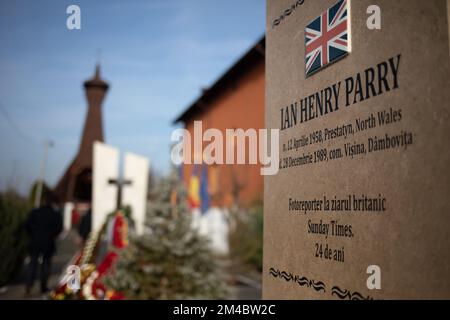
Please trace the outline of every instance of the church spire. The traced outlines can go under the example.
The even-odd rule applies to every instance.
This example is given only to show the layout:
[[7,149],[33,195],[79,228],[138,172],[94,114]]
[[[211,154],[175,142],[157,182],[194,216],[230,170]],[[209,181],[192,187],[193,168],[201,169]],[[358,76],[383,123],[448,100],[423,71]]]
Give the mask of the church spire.
[[85,93],[88,105],[85,120],[78,152],[75,158],[59,182],[55,190],[63,201],[90,201],[92,192],[92,169],[93,145],[95,141],[104,141],[102,117],[102,104],[109,87],[109,84],[101,78],[100,65],[101,64],[97,63],[93,77],[84,82]]
[[94,78],[96,79],[100,79],[100,65],[98,62],[96,65],[95,74]]
[[97,88],[104,89],[105,91],[107,90],[109,86],[108,83],[101,79],[100,70],[100,63],[97,63],[95,70],[94,76],[90,79],[86,81],[85,80],[84,86],[86,89],[93,88]]

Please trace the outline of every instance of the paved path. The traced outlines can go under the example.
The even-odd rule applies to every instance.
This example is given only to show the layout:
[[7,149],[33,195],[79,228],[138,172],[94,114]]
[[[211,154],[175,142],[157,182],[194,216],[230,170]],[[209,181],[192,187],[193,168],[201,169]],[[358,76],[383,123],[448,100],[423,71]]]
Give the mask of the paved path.
[[[77,250],[77,245],[75,244],[76,236],[74,232],[70,232],[64,236],[63,234],[60,240],[58,240],[57,247],[58,249],[52,261],[52,272],[49,281],[49,288],[52,289],[56,286],[64,269]],[[26,266],[24,264],[23,269],[16,279],[13,280],[7,287],[0,290],[0,300],[11,300],[30,299],[35,300],[44,299],[47,298],[39,293],[39,276],[35,282],[32,293],[29,297],[25,297],[25,288],[24,283]]]
[[261,274],[258,273],[246,274],[239,273],[234,276],[235,281],[235,285],[234,285],[232,290],[233,292],[230,298],[238,300],[258,300],[262,299]]
[[[257,273],[242,273],[237,272],[231,276],[232,280],[229,299],[239,299],[256,300],[261,299],[261,275]],[[58,250],[56,254],[53,258],[52,269],[52,273],[49,282],[49,288],[53,289],[57,284],[63,271],[74,255],[77,249],[75,232],[71,232],[58,241]],[[31,296],[25,298],[25,288],[24,284],[25,274],[25,265],[22,271],[17,278],[6,287],[6,291],[0,290],[0,300],[12,300],[29,299],[36,300],[45,299],[47,298],[39,293],[39,282],[36,280]]]

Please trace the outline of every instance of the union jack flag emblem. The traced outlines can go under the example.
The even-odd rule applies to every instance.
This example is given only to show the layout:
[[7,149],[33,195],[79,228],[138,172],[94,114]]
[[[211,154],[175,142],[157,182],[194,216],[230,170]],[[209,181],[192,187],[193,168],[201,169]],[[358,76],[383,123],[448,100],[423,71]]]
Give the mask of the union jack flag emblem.
[[334,62],[348,54],[350,50],[349,34],[348,5],[349,0],[340,0],[334,5],[319,16],[306,26],[305,33],[305,64],[306,76],[309,76],[324,67]]

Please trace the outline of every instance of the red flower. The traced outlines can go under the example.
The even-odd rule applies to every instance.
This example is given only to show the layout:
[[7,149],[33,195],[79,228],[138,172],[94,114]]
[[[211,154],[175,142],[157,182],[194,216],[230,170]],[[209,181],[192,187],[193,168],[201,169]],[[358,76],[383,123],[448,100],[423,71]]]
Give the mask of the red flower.
[[104,259],[98,267],[98,269],[99,277],[100,277],[106,273],[111,267],[113,263],[114,263],[118,256],[116,252],[110,251],[105,257]]
[[110,297],[108,298],[111,300],[124,300],[125,298],[125,297],[123,293],[114,291]]

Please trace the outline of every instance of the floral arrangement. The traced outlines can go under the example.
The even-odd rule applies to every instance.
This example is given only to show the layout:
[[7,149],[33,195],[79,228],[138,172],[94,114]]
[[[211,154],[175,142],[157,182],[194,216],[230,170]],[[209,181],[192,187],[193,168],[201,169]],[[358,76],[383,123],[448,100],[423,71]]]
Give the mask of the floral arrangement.
[[[121,293],[107,288],[103,283],[103,277],[108,274],[112,266],[117,260],[119,251],[128,246],[128,218],[119,210],[109,216],[100,231],[92,233],[81,251],[75,255],[70,264],[79,267],[80,273],[79,278],[80,286],[80,290],[72,290],[67,284],[69,275],[64,275],[56,289],[50,293],[50,298],[56,300],[78,299],[87,300],[123,300],[125,296]],[[101,261],[97,265],[95,261]]]

